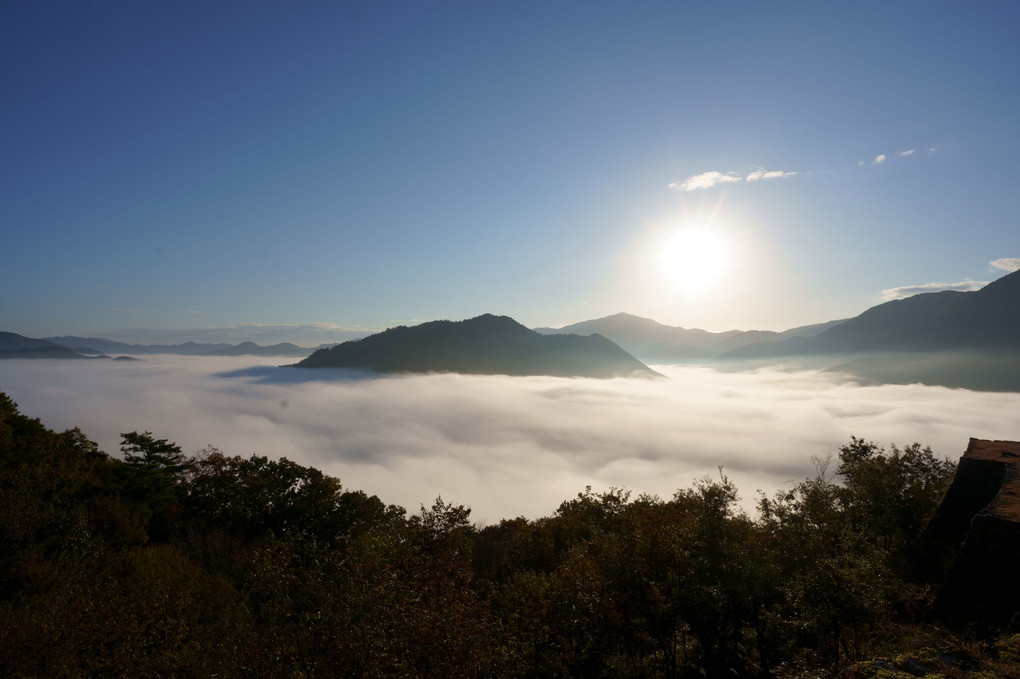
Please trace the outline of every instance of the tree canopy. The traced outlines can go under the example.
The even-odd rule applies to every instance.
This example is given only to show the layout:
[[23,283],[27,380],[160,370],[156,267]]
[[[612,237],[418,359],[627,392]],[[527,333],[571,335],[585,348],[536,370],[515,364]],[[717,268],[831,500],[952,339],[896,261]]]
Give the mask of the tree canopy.
[[914,568],[916,540],[954,473],[954,466],[918,444],[887,449],[855,437],[839,450],[837,466],[820,462],[817,474],[772,497],[761,497],[755,517],[739,509],[737,490],[722,470],[665,499],[618,490],[583,490],[546,518],[510,518],[484,528],[470,523],[470,509],[439,498],[413,515],[357,490],[344,489],[338,479],[284,458],[230,456],[212,447],[191,455],[148,431],[124,433],[120,458],[104,453],[78,429],[57,433],[19,412],[10,397],[0,398],[0,676],[521,677],[736,677],[868,675],[866,659],[899,638],[915,639],[938,571]]

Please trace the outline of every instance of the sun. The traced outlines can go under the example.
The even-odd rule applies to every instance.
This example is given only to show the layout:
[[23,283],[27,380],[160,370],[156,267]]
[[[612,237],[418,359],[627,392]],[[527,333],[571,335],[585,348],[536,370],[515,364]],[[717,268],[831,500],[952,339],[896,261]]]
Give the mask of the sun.
[[661,252],[661,266],[666,279],[674,284],[687,288],[697,288],[716,283],[725,271],[728,263],[727,250],[724,240],[715,232],[702,228],[686,228],[675,233],[668,238]]

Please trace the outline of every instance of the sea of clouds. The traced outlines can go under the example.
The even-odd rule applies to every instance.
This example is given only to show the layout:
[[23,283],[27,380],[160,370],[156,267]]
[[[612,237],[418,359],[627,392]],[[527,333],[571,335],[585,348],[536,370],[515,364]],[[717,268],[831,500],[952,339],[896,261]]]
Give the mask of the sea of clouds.
[[359,489],[414,512],[438,497],[471,507],[474,521],[488,523],[515,516],[544,517],[589,485],[599,491],[613,486],[666,498],[705,475],[717,477],[719,466],[739,486],[744,507],[752,509],[759,489],[770,494],[815,473],[812,458],[832,454],[853,435],[886,445],[922,442],[943,456],[957,459],[967,447],[968,437],[1020,440],[1020,394],[979,392],[918,385],[860,386],[841,374],[768,370],[728,374],[705,368],[656,366],[666,379],[575,379],[532,377],[440,375],[376,377],[349,372],[275,367],[279,359],[154,356],[136,362],[100,360],[0,360],[0,388],[18,402],[22,412],[57,430],[78,426],[109,453],[118,455],[120,432],[147,430],[180,444],[189,454],[211,445],[230,455],[284,457],[339,477],[347,489]]

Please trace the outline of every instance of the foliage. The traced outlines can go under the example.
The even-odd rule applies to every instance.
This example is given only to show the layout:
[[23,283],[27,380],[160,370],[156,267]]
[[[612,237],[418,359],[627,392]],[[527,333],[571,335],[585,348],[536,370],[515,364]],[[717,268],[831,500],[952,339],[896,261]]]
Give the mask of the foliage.
[[[56,433],[20,413],[6,394],[0,398],[0,676],[527,677],[638,677],[895,676],[905,659],[869,661],[869,656],[890,657],[924,630],[903,616],[901,603],[925,585],[910,566],[912,548],[954,469],[918,444],[887,450],[855,437],[841,449],[834,473],[820,460],[816,476],[759,503],[757,518],[739,511],[736,488],[724,474],[702,480],[664,500],[615,488],[600,493],[587,488],[546,518],[512,518],[484,528],[470,524],[470,509],[439,499],[413,515],[286,458],[228,456],[212,447],[188,457],[177,445],[146,432],[123,434],[122,460],[106,455],[78,429]],[[1001,667],[971,648],[976,668]],[[1015,655],[1015,639],[1001,648]],[[949,677],[964,666],[943,668]]]

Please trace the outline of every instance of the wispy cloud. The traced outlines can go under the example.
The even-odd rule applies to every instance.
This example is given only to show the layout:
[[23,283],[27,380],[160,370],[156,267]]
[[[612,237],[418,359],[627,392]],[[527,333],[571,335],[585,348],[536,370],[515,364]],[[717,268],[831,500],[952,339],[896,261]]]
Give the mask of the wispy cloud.
[[764,179],[773,179],[790,177],[799,174],[797,171],[786,171],[778,170],[770,171],[763,169],[758,169],[748,174],[745,181],[752,182]]
[[890,301],[910,297],[918,294],[947,291],[955,291],[966,292],[978,290],[988,284],[988,281],[980,281],[966,280],[955,283],[946,283],[936,282],[918,285],[897,287],[881,291],[883,301]]
[[24,412],[57,429],[79,426],[106,451],[117,452],[120,432],[145,429],[177,442],[190,454],[212,443],[228,454],[282,456],[339,477],[346,488],[362,490],[413,510],[438,496],[473,507],[472,519],[493,522],[505,517],[548,515],[588,484],[600,490],[614,485],[667,497],[721,466],[739,486],[746,507],[753,504],[757,488],[770,493],[813,473],[809,457],[833,452],[853,434],[885,444],[921,441],[945,456],[961,456],[969,437],[1020,439],[1020,394],[992,394],[917,385],[862,387],[833,374],[767,371],[729,374],[694,368],[664,368],[669,380],[601,380],[440,375],[350,380],[302,369],[296,379],[258,380],[237,369],[268,360],[156,357],[132,363],[101,361],[0,361],[0,382]]
[[1000,258],[990,262],[990,268],[994,270],[999,270],[1009,272],[1020,270],[1020,258]]
[[[889,156],[884,153],[880,153],[869,161],[861,160],[856,164],[861,167],[871,164],[878,165],[882,164],[889,160]],[[917,149],[911,148],[893,153],[895,158],[904,158],[917,154]],[[928,153],[932,153],[936,152],[936,148],[930,146],[927,150]]]
[[145,313],[144,310],[125,308],[105,308],[104,311],[114,313]]
[[[724,183],[735,183],[744,181],[751,183],[761,180],[784,178],[804,174],[812,174],[814,170],[804,171],[769,170],[762,168],[758,168],[745,175],[738,174],[734,172],[723,173],[718,171],[711,171],[692,175],[683,180],[674,181],[668,184],[669,188],[679,191],[688,192],[703,189],[708,189]],[[876,165],[884,164],[890,158],[886,153],[879,153],[869,161],[861,160],[856,165],[863,167],[869,164]],[[911,148],[893,153],[896,158],[903,158],[913,155],[917,152],[915,148]],[[930,147],[927,152],[932,153],[937,149]]]
[[795,171],[771,170],[760,168],[750,172],[746,177],[739,176],[731,172],[726,174],[716,171],[711,171],[691,176],[682,181],[674,181],[668,185],[671,189],[687,192],[702,189],[711,188],[719,184],[742,182],[740,181],[755,182],[761,180],[775,179],[789,177],[799,174]]
[[688,192],[700,189],[710,188],[723,183],[731,183],[743,181],[741,177],[730,174],[724,174],[717,171],[710,171],[689,177],[683,181],[675,181],[669,184],[669,187],[675,190]]
[[[978,290],[988,285],[989,281],[976,281],[968,279],[963,281],[952,283],[935,282],[931,283],[893,288],[882,291],[883,301],[890,301],[913,296],[918,294],[935,292],[950,291],[968,292]],[[1020,270],[1020,258],[1000,258],[989,262],[989,270],[1012,272]]]

